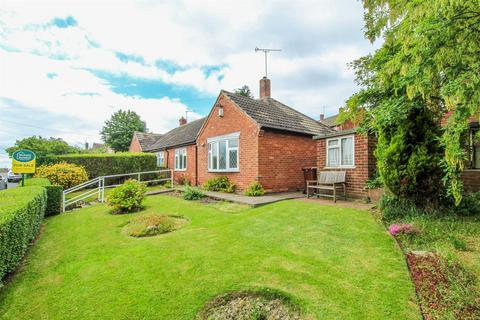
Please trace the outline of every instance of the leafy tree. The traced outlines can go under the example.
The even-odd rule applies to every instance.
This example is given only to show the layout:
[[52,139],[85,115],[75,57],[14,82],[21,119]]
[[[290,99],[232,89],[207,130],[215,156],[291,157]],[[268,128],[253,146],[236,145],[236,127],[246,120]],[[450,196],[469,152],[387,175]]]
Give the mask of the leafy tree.
[[[443,171],[443,180],[449,193],[457,204],[461,202],[462,188],[460,177],[467,154],[463,144],[469,118],[480,115],[480,14],[480,0],[417,0],[364,0],[365,18],[365,34],[371,42],[383,37],[383,45],[373,54],[362,58],[352,63],[356,73],[356,78],[362,89],[347,101],[347,108],[342,116],[363,124],[363,129],[377,134],[379,141],[376,153],[378,158],[380,173],[386,184],[397,196],[411,196],[406,190],[423,191],[422,179],[429,177],[441,167]],[[448,112],[453,113],[444,129],[439,128],[440,119]],[[443,190],[439,189],[428,197],[431,199],[440,197]],[[389,163],[396,153],[395,164]],[[406,185],[398,189],[398,185]]]
[[129,110],[127,111],[119,110],[113,114],[110,120],[105,121],[105,124],[100,133],[103,141],[117,152],[120,151],[128,151],[134,131],[143,132],[147,131],[146,125],[135,112]]
[[38,163],[41,163],[46,156],[51,155],[57,155],[74,153],[78,153],[80,150],[73,146],[68,145],[68,143],[63,140],[59,138],[55,138],[51,137],[47,139],[40,136],[33,136],[16,141],[14,146],[10,147],[4,150],[11,156],[16,151],[22,149],[27,149],[32,151],[36,154]]
[[234,92],[235,94],[251,98],[253,98],[253,96],[250,89],[247,85],[245,85],[240,88],[235,89]]

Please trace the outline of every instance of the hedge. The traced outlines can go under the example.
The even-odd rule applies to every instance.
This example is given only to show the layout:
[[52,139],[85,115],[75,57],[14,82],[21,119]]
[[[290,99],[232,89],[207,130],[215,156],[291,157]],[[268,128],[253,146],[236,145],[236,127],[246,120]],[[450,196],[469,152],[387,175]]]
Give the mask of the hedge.
[[126,153],[102,154],[75,154],[51,156],[47,157],[44,163],[47,164],[65,162],[80,165],[86,169],[90,179],[93,179],[100,176],[146,171],[150,171],[159,170],[155,153]]
[[47,192],[43,187],[37,186],[21,187],[3,190],[0,194],[0,281],[7,274],[15,270],[25,254],[29,245],[35,238],[40,228],[46,207],[47,197]]
[[40,186],[45,188],[47,192],[47,200],[45,212],[45,216],[49,216],[56,215],[61,213],[62,205],[62,196],[63,190],[62,186],[58,185],[51,185],[50,181],[46,178],[33,178],[25,180],[25,186]]

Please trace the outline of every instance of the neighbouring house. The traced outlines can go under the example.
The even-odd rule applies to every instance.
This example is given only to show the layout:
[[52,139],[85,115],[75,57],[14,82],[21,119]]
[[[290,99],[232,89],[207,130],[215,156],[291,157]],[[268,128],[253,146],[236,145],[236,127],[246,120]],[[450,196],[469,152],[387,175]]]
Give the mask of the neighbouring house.
[[163,134],[161,134],[142,132],[135,131],[132,138],[129,149],[130,152],[142,152],[146,151],[146,149],[158,140],[162,135]]
[[301,168],[316,166],[316,143],[311,137],[321,134],[334,132],[334,130],[288,106],[272,98],[269,78],[262,78],[260,82],[260,99],[254,99],[222,90],[218,97],[197,137],[198,159],[198,183],[201,184],[214,177],[221,176],[226,176],[237,185],[238,190],[244,190],[254,181],[259,181],[268,192],[275,192],[305,189],[305,184]]
[[151,152],[156,152],[157,156],[157,163],[159,167],[169,168],[173,169],[174,175],[174,182],[182,184],[187,183],[197,185],[197,172],[198,168],[197,157],[197,150],[196,139],[200,129],[204,123],[205,117],[188,123],[184,116],[179,119],[179,126],[162,135],[153,143],[148,146],[144,151]]
[[333,129],[338,130],[339,127],[336,122],[337,122],[338,113],[337,115],[335,115],[327,117],[322,113],[321,115],[320,113],[320,119],[319,121],[323,124]]
[[[329,171],[334,170],[346,172],[346,180],[347,196],[354,198],[364,198],[367,194],[365,186],[368,179],[375,175],[376,171],[376,160],[374,156],[374,151],[376,147],[376,138],[373,136],[368,136],[358,133],[352,122],[348,121],[343,124],[336,124],[336,119],[337,115],[326,118],[321,116],[320,121],[337,131],[314,136],[314,138],[317,142],[317,169],[320,171]],[[470,127],[467,137],[467,149],[469,152],[469,159],[466,164],[466,168],[462,175],[465,189],[467,192],[480,191],[480,143],[474,139],[475,135],[480,129],[478,120],[471,118]],[[451,114],[446,114],[441,124],[445,124]]]

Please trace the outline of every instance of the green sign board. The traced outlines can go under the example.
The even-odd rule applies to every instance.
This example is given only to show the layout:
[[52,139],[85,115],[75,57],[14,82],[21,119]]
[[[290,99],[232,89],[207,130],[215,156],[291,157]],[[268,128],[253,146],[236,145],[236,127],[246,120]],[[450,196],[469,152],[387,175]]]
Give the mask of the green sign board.
[[36,159],[36,156],[32,151],[23,149],[25,150],[18,150],[13,153],[12,158],[17,161],[20,162],[30,162]]

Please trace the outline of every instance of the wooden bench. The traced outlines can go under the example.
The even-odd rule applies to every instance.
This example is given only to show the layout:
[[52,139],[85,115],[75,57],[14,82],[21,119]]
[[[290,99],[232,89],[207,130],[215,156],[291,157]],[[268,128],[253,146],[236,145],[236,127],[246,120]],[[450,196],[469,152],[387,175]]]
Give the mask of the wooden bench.
[[[337,190],[343,190],[343,196],[346,200],[346,171],[322,171],[318,173],[318,180],[308,180],[306,188],[307,188],[307,198],[311,197],[310,196],[310,190],[314,190],[313,191],[317,197],[323,196],[324,197],[332,197],[335,203],[337,199]],[[323,191],[332,191],[332,193],[320,193]]]

